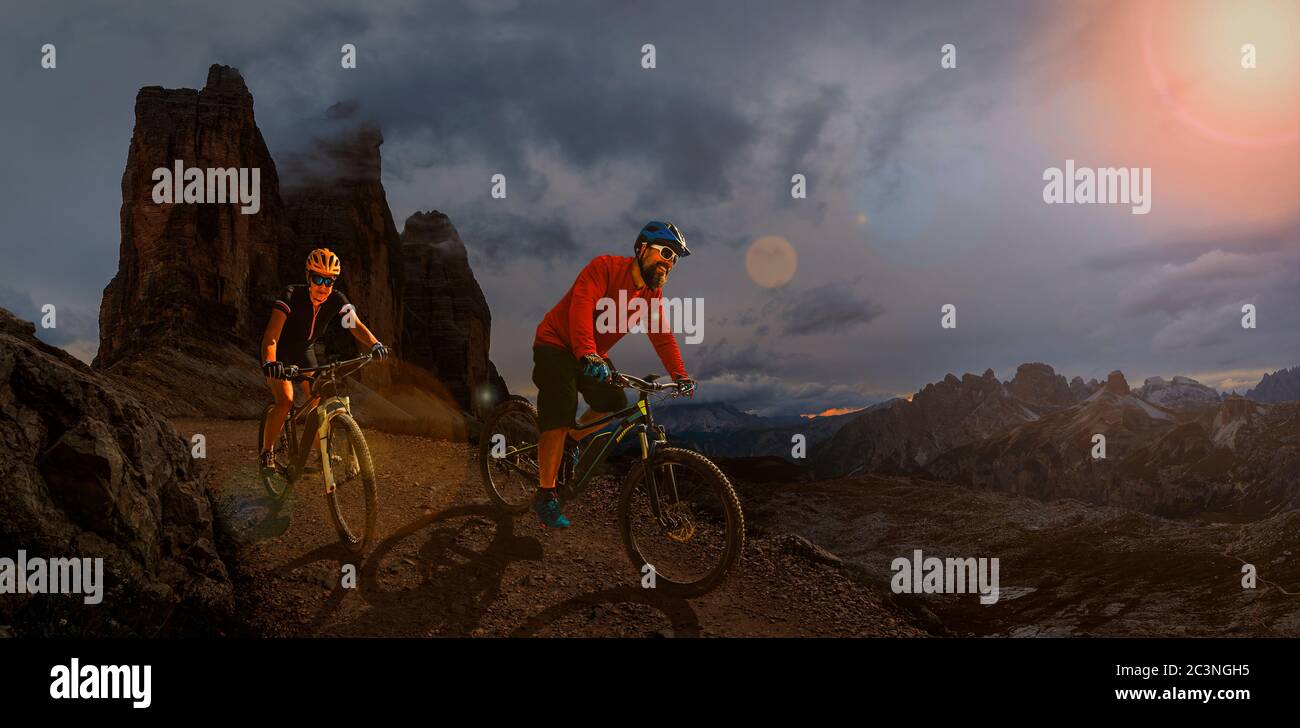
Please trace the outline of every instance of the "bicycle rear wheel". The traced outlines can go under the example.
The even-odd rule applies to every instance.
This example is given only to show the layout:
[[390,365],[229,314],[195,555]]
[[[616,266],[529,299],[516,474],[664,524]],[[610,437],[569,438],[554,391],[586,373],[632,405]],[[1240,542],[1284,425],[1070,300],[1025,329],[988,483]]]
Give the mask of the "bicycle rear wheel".
[[368,447],[360,428],[350,415],[342,413],[331,416],[325,448],[329,467],[323,474],[328,505],[342,543],[354,553],[363,553],[373,539],[377,520],[377,496],[374,469]]
[[[291,458],[291,450],[288,436],[287,427],[282,426],[280,433],[273,447],[276,463],[276,469],[269,471],[259,469],[259,474],[265,488],[272,499],[278,502],[284,500],[290,489],[290,479],[288,474]],[[275,405],[268,405],[264,411],[259,425],[257,445],[257,452],[261,452],[267,417]]]
[[[659,447],[651,464],[663,518],[657,518],[653,511],[643,465],[635,466],[624,485],[619,504],[618,521],[626,551],[645,584],[674,596],[699,596],[716,588],[739,560],[744,541],[744,520],[738,499],[728,480],[715,464],[697,452],[677,448]],[[652,568],[654,576],[652,581],[647,577]]]
[[487,419],[480,435],[479,462],[486,493],[492,502],[513,513],[524,513],[528,508],[539,484],[539,475],[536,446],[539,440],[538,415],[536,408],[528,401],[521,398],[513,398],[498,406]]

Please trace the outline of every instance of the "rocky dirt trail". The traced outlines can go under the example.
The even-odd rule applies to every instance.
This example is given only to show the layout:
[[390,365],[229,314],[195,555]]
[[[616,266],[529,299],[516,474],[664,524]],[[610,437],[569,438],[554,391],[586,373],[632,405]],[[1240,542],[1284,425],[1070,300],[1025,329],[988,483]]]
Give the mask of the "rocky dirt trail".
[[174,424],[185,437],[202,432],[207,442],[206,484],[213,492],[222,524],[233,538],[233,569],[239,613],[251,634],[273,636],[509,636],[532,635],[593,636],[925,636],[917,621],[886,593],[799,538],[779,533],[751,534],[739,567],[716,592],[692,600],[677,599],[639,587],[639,576],[624,554],[615,525],[616,478],[606,477],[567,510],[574,527],[550,533],[530,514],[513,518],[488,505],[469,444],[366,431],[381,488],[378,538],[359,566],[357,589],[340,587],[341,567],[353,559],[339,546],[318,481],[311,476],[299,484],[291,503],[275,512],[255,476],[256,421],[176,420]]

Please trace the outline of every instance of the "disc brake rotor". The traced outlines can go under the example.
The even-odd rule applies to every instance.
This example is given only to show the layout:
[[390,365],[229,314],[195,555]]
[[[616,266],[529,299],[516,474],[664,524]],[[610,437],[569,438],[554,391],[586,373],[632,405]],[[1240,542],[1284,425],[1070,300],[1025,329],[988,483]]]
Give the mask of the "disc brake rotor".
[[666,531],[666,535],[675,542],[684,543],[690,541],[695,534],[697,529],[690,517],[689,510],[680,503],[670,507],[667,514],[671,523],[676,524]]

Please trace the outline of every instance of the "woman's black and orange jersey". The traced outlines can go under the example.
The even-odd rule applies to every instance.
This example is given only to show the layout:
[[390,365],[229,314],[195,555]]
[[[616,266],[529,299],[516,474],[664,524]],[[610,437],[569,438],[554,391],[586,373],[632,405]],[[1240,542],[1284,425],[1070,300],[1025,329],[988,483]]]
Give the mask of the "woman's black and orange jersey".
[[318,308],[314,309],[307,285],[289,285],[281,292],[273,304],[273,309],[284,312],[286,319],[277,343],[277,359],[282,362],[302,366],[313,366],[314,357],[310,356],[311,347],[325,329],[338,315],[352,306],[346,296],[336,289]]

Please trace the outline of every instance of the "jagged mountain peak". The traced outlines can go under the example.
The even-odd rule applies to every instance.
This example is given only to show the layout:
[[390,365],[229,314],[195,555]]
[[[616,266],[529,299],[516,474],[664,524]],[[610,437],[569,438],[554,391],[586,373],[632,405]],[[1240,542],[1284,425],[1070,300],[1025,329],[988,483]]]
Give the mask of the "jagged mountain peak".
[[1274,404],[1289,401],[1300,400],[1300,366],[1287,369],[1280,369],[1271,373],[1265,373],[1258,384],[1246,392],[1246,398],[1256,401]]
[[1114,370],[1109,374],[1102,390],[1110,394],[1123,395],[1127,395],[1130,391],[1129,385],[1125,377],[1122,372],[1118,370]]
[[209,69],[205,85],[201,92],[205,95],[218,94],[223,95],[247,97],[251,103],[251,95],[240,71],[233,67],[220,64],[212,64]]
[[1019,365],[1014,377],[1007,385],[1010,394],[1031,405],[1055,406],[1067,406],[1073,404],[1077,399],[1065,377],[1056,373],[1050,365],[1038,362],[1031,362]]

